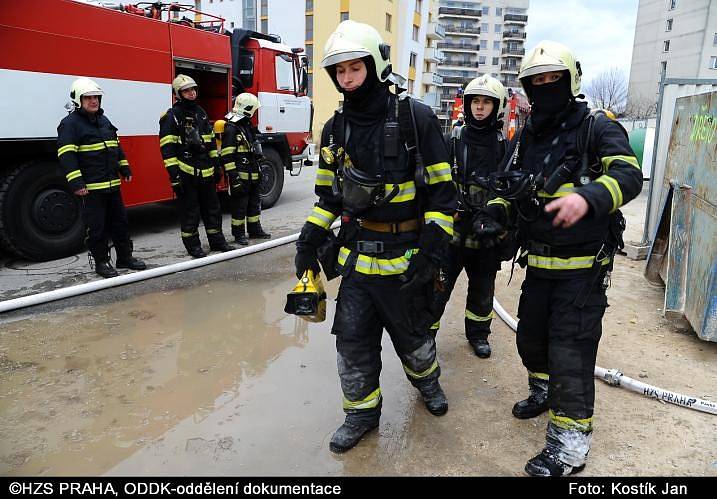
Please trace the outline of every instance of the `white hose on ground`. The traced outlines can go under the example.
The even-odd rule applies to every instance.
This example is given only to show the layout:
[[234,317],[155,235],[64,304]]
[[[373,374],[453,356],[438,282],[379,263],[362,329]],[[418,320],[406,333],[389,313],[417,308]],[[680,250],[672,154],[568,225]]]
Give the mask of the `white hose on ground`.
[[[608,370],[598,366],[595,366],[594,377],[599,378],[612,386],[622,386],[634,392],[666,402],[708,413],[717,415],[717,403],[696,398],[692,396],[686,396],[675,392],[671,392],[636,380],[624,375],[618,369],[612,369]],[[493,304],[493,308],[501,319],[515,332],[517,332],[517,321],[502,306],[494,296]]]
[[[64,288],[23,297],[7,300],[0,302],[0,313],[6,312],[75,296],[109,288],[141,281],[174,273],[189,270],[266,250],[296,241],[300,233],[290,235],[247,247],[209,256],[150,269]],[[339,220],[332,225],[332,229],[338,227]]]

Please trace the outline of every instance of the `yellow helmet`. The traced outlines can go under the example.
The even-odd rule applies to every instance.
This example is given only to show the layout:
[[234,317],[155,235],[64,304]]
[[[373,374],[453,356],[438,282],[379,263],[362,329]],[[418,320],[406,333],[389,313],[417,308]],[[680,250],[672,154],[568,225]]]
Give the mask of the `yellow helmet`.
[[530,88],[528,77],[542,73],[556,71],[568,71],[570,78],[570,86],[572,95],[576,97],[580,95],[580,88],[582,71],[579,63],[570,49],[560,43],[544,40],[531,50],[522,61],[518,77],[527,94],[530,92]]
[[384,82],[388,80],[392,72],[392,68],[390,60],[390,46],[384,43],[378,31],[370,25],[351,20],[347,20],[340,23],[334,32],[329,37],[324,47],[324,56],[321,62],[321,67],[326,69],[341,62],[369,56],[373,59],[377,77],[379,81]]
[[494,98],[499,102],[496,111],[496,116],[499,120],[507,103],[507,91],[501,82],[488,74],[485,74],[470,81],[467,85],[463,93],[465,99],[463,105],[470,105],[470,101],[467,97],[473,95],[482,95]]
[[103,92],[97,83],[88,78],[83,77],[75,80],[72,84],[70,90],[70,97],[73,103],[77,108],[81,107],[81,96],[102,96]]
[[172,83],[172,87],[177,97],[181,98],[180,92],[183,90],[194,87],[198,87],[194,79],[188,76],[183,74],[178,74],[175,78]]
[[257,97],[250,93],[240,93],[236,98],[233,108],[233,113],[236,115],[242,115],[249,118],[253,117],[256,111],[261,105]]

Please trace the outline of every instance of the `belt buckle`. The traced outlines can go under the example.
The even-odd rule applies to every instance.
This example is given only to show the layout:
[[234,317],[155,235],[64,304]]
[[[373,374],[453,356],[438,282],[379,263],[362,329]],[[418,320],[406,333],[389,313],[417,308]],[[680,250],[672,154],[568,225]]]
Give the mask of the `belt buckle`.
[[357,241],[356,244],[357,251],[360,253],[369,254],[378,254],[383,253],[384,249],[384,243],[381,241],[365,241]]
[[551,252],[550,250],[550,246],[546,244],[533,242],[530,247],[531,252],[536,252],[540,256],[549,257]]

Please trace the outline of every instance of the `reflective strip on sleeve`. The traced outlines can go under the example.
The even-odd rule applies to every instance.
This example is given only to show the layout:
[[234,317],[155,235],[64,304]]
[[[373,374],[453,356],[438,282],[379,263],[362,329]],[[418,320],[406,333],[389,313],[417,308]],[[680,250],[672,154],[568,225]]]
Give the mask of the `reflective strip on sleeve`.
[[121,183],[120,179],[115,179],[107,182],[91,183],[85,185],[88,190],[96,190],[107,189],[113,187],[119,186]]
[[613,205],[611,211],[611,213],[617,210],[621,206],[623,202],[623,198],[621,190],[617,180],[607,175],[602,175],[595,180],[596,183],[599,183],[605,187],[608,191],[612,199]]
[[235,162],[231,162],[224,165],[225,171],[230,171],[236,169],[236,167]]
[[82,174],[80,170],[74,170],[66,175],[68,182],[74,180],[74,179],[82,176]]
[[237,149],[237,152],[244,153],[246,153],[250,151],[248,147],[240,144]]
[[176,157],[172,157],[163,160],[165,167],[176,166],[178,166],[178,161]]
[[320,186],[331,186],[334,180],[335,176],[334,171],[327,169],[318,168],[317,171],[315,185]]
[[426,377],[433,373],[438,367],[438,361],[434,360],[433,364],[426,370],[419,373],[414,371],[409,368],[404,364],[402,364],[404,370],[411,378],[416,379],[421,379]]
[[439,320],[435,322],[429,327],[429,329],[433,330],[437,330],[440,329],[440,320]]
[[79,147],[73,144],[69,144],[64,146],[63,146],[58,149],[58,158],[63,154],[67,152],[77,152]]
[[465,318],[472,321],[479,322],[484,322],[492,320],[495,316],[494,312],[492,311],[486,316],[480,316],[476,314],[473,313],[467,309],[465,311]]
[[167,135],[165,136],[160,138],[160,147],[168,144],[175,143],[180,143],[179,138],[179,136],[173,135]]
[[334,220],[338,217],[329,211],[321,208],[315,205],[311,214],[306,220],[324,229],[329,229]]
[[128,160],[124,159],[125,160],[120,160],[119,163],[120,166],[129,166],[129,164]]
[[216,149],[213,149],[209,150],[208,154],[210,158],[217,158],[218,156],[218,152]]
[[103,142],[99,142],[101,143],[96,143],[92,144],[82,145],[78,147],[78,152],[89,152],[101,150],[106,149],[105,143]]
[[529,370],[529,378],[533,378],[542,380],[547,381],[549,380],[549,374],[545,373],[530,372]]
[[426,224],[434,222],[442,228],[448,235],[453,236],[453,217],[439,212],[429,211],[425,212],[424,216]]
[[239,174],[239,178],[243,180],[249,180],[249,173],[247,172],[241,172],[240,170]]
[[229,155],[235,152],[236,152],[237,148],[234,146],[228,146],[230,147],[225,147],[221,149],[221,155],[224,156]]
[[[568,270],[587,269],[591,268],[595,260],[595,256],[584,256],[565,258],[549,257],[528,254],[528,266],[548,270]],[[599,263],[602,265],[606,265],[610,262],[611,258],[606,258]]]
[[251,175],[251,179],[254,180],[259,180],[259,173],[255,172],[252,172]]
[[617,156],[608,156],[601,158],[604,173],[608,171],[612,162],[617,160],[622,161],[629,164],[638,169],[641,169],[640,164],[635,156],[615,155]]
[[450,167],[447,162],[442,162],[426,167],[429,177],[428,184],[431,185],[441,182],[448,181],[452,181],[452,176]]
[[414,181],[410,181],[400,184],[385,184],[385,195],[387,195],[394,189],[394,185],[398,185],[399,191],[397,195],[389,201],[392,203],[397,203],[409,201],[414,200],[416,195],[416,187]]
[[356,401],[352,401],[348,400],[344,395],[343,400],[343,409],[369,409],[374,408],[378,406],[382,398],[381,391],[379,387],[363,399]]
[[108,147],[118,147],[119,145],[118,140],[110,140],[108,141],[104,141],[105,145]]
[[567,183],[561,185],[556,192],[551,195],[542,190],[537,193],[539,198],[557,198],[566,196],[575,192],[575,187],[573,183]]
[[206,142],[210,142],[213,138],[213,133],[211,134],[203,134],[202,137],[203,141]]
[[549,412],[549,419],[551,423],[563,429],[585,433],[592,432],[592,417],[584,419],[574,419],[564,416],[558,416],[551,409]]

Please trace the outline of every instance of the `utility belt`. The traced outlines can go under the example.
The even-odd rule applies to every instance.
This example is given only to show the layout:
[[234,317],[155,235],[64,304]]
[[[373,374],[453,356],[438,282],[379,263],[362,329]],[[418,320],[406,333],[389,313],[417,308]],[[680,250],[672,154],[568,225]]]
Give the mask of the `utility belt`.
[[420,226],[420,221],[417,219],[411,219],[399,222],[392,223],[390,222],[378,222],[360,219],[358,221],[360,227],[372,231],[376,232],[397,234],[407,232],[414,232],[419,230]]
[[527,240],[522,245],[523,249],[528,251],[528,253],[538,256],[564,258],[579,256],[591,256],[597,254],[606,245],[602,244],[595,244],[588,246],[583,245],[579,246],[554,246],[534,240]]
[[[397,250],[405,250],[415,244],[415,241],[392,241],[370,240],[361,240],[360,239],[343,241],[343,246],[351,250],[362,254],[371,255],[378,255],[388,251]],[[388,234],[393,234],[418,232],[421,222],[417,219],[411,219],[399,222],[379,222],[359,219],[358,224],[360,228],[376,232]]]

